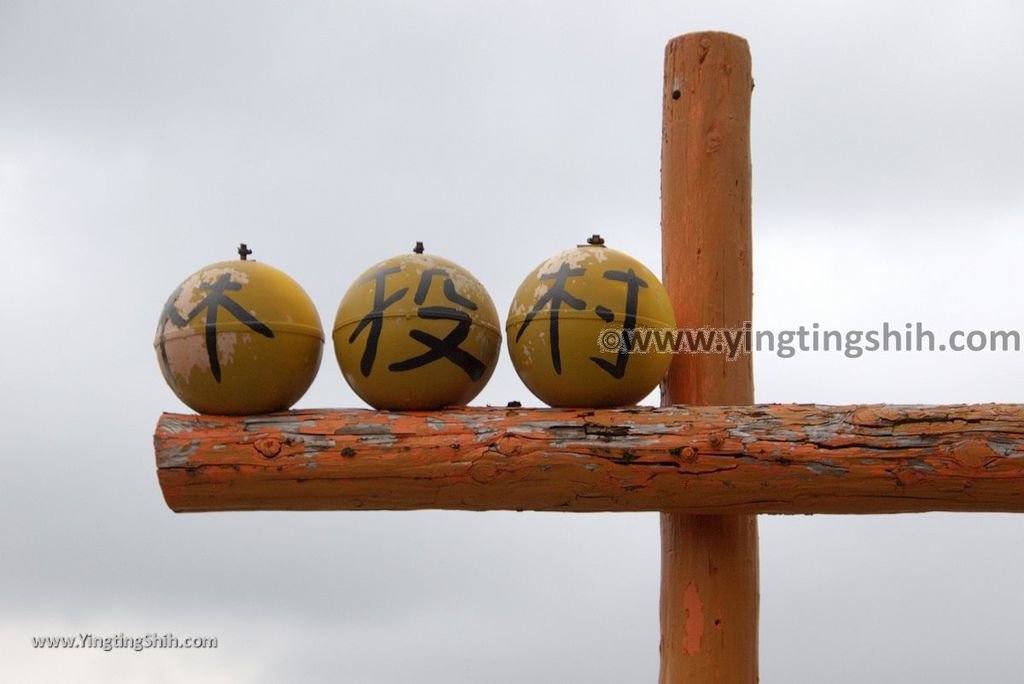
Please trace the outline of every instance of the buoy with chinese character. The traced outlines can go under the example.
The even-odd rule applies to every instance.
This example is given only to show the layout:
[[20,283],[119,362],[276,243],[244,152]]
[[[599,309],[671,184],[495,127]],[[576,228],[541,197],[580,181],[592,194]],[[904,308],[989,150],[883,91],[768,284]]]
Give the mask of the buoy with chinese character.
[[[542,263],[526,277],[513,298],[506,325],[509,352],[516,371],[531,392],[548,405],[556,407],[603,407],[632,405],[642,400],[658,385],[673,359],[669,349],[657,350],[653,337],[654,330],[664,339],[663,329],[675,329],[675,320],[669,296],[657,277],[636,259],[607,247],[597,234],[584,245],[560,253]],[[651,347],[644,351],[644,339]]]
[[154,344],[163,376],[176,395],[193,410],[206,414],[243,415],[288,410],[308,389],[319,368],[324,338],[321,323],[313,302],[299,284],[283,272],[263,263],[247,260],[252,251],[243,243],[239,249],[240,260],[214,263],[189,276],[169,297],[159,321]]
[[496,365],[501,345],[500,323],[493,302],[481,283],[462,267],[446,259],[424,253],[423,244],[418,242],[413,253],[397,256],[378,263],[357,278],[345,294],[338,308],[333,330],[335,353],[344,378],[359,397],[375,408],[391,410],[432,410],[471,402],[488,381]]

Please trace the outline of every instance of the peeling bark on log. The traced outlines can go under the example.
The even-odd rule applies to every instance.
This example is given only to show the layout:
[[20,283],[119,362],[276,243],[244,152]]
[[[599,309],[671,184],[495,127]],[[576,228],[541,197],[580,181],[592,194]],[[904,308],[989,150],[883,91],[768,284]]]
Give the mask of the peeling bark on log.
[[938,511],[1024,511],[1024,405],[992,405],[870,406],[762,405],[743,407],[682,407],[599,410],[517,409],[466,409],[426,413],[392,413],[361,410],[301,411],[250,417],[162,415],[154,435],[159,481],[168,506],[175,511],[419,509],[577,511],[675,511],[693,513],[884,513]]

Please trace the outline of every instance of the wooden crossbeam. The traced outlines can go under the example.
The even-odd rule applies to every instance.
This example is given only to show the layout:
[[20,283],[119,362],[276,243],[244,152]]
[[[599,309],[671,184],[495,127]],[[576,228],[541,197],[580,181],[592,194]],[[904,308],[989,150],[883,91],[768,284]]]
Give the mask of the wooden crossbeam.
[[684,407],[589,410],[475,408],[427,413],[394,413],[363,410],[295,411],[264,416],[228,417],[163,414],[155,432],[158,478],[168,506],[175,511],[421,509],[575,511],[673,511],[697,513],[882,513],[937,511],[1024,511],[1024,405],[989,405],[883,406],[759,405],[744,407]]

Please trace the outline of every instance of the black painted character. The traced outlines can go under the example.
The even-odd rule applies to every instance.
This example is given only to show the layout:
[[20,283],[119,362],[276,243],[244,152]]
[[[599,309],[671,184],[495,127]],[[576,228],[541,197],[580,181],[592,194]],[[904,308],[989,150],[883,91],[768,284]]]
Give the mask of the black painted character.
[[415,303],[419,306],[418,317],[428,320],[451,320],[457,323],[443,339],[421,330],[415,329],[409,331],[409,336],[426,347],[428,350],[416,356],[389,364],[389,370],[396,372],[413,370],[443,358],[447,359],[463,370],[473,381],[480,380],[486,369],[485,364],[474,356],[459,346],[468,336],[472,323],[470,315],[453,307],[443,306],[422,306],[436,277],[443,277],[443,292],[448,301],[473,311],[478,308],[475,302],[458,293],[448,271],[442,268],[430,268],[422,273],[414,298]]
[[559,315],[560,307],[564,303],[577,310],[585,309],[586,303],[582,300],[572,295],[566,291],[566,280],[572,276],[582,276],[585,272],[585,268],[570,268],[568,262],[563,262],[555,273],[540,274],[539,279],[544,280],[554,280],[553,284],[537,301],[525,317],[516,335],[516,342],[518,342],[527,328],[541,310],[550,303],[550,318],[549,322],[551,358],[554,369],[557,374],[561,374],[561,364],[559,342]]
[[407,292],[409,288],[401,288],[385,298],[386,279],[388,275],[396,273],[402,269],[399,265],[388,268],[381,268],[362,280],[361,283],[374,282],[374,297],[372,310],[361,319],[349,338],[349,344],[353,343],[366,326],[370,326],[366,344],[361,358],[360,369],[364,377],[368,377],[371,373],[376,356],[383,323],[383,314],[386,309],[401,299]]
[[167,353],[165,332],[167,323],[171,323],[178,328],[184,328],[188,322],[177,310],[175,303],[182,290],[180,285],[170,296],[165,304],[158,324],[160,361],[164,375],[173,387],[177,386],[175,377],[170,368],[170,361]]
[[[631,267],[626,272],[610,270],[603,273],[605,279],[624,282],[627,286],[624,319],[622,325],[622,340],[614,364],[604,359],[597,357],[590,357],[592,361],[615,378],[620,379],[624,376],[629,357],[629,351],[632,346],[637,320],[639,289],[648,287],[647,283],[638,276]],[[599,304],[595,309],[595,313],[608,324],[615,320],[613,311]]]
[[170,377],[169,364],[164,343],[164,331],[167,321],[179,328],[184,327],[206,310],[205,338],[211,372],[217,382],[221,382],[221,370],[217,350],[217,320],[219,308],[223,308],[241,322],[257,333],[269,338],[275,337],[273,331],[228,296],[226,292],[242,290],[242,284],[232,281],[229,273],[222,273],[214,283],[200,283],[199,289],[210,292],[183,318],[177,311],[175,301],[180,294],[181,288],[176,290],[166,304],[160,322],[161,335],[160,340],[161,360]]

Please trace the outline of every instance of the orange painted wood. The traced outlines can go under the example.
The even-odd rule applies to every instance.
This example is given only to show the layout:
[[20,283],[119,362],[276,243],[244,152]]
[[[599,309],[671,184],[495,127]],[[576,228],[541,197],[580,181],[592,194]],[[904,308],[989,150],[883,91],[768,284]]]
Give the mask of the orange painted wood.
[[[746,407],[689,407],[586,410],[477,408],[425,413],[394,413],[359,410],[295,411],[264,416],[230,417],[163,414],[155,432],[156,465],[164,498],[174,511],[415,509],[585,511],[684,511],[694,513],[884,513],[930,511],[1024,511],[1024,405],[983,405],[923,407],[873,406],[762,405]],[[714,611],[702,608],[713,624]]]
[[[663,99],[662,179],[662,237],[663,279],[673,302],[677,323],[684,328],[742,328],[752,317],[750,111],[752,83],[750,50],[745,39],[725,33],[704,32],[684,35],[669,42],[666,48]],[[754,684],[758,679],[758,541],[756,517],[749,515],[716,516],[668,513],[661,516],[662,540],[660,684],[723,682]],[[729,360],[725,354],[683,354],[675,358],[663,385],[662,405],[749,405],[754,401],[751,355]]]

